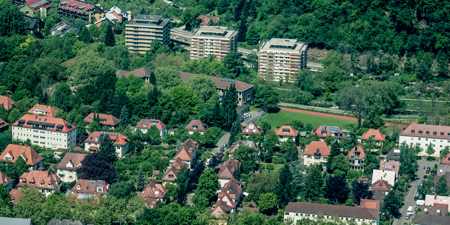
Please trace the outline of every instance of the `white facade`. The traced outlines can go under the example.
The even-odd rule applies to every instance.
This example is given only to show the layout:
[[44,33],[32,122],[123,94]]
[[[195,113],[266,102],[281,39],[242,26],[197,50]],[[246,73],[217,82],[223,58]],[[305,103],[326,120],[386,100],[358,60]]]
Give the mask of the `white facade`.
[[417,137],[401,135],[399,137],[399,142],[401,145],[404,141],[408,146],[413,146],[418,145],[421,149],[422,151],[417,154],[423,156],[429,156],[426,152],[427,148],[430,143],[435,151],[435,153],[431,156],[438,157],[440,156],[440,151],[444,149],[446,146],[450,146],[450,139],[437,136],[435,138],[425,137]]
[[[61,182],[57,185],[59,186],[55,189],[48,189],[44,188],[36,187],[38,190],[40,192],[46,196],[44,197],[47,197],[53,193],[58,192],[60,191],[61,183]],[[24,187],[17,186],[18,189],[22,189]],[[44,183],[43,186],[45,185]]]
[[231,180],[232,179],[219,178],[218,180],[220,184],[220,187],[223,188],[225,184]]
[[[161,131],[160,129],[160,134],[161,138],[164,138],[166,133],[166,128],[164,127]],[[142,133],[146,134],[147,132],[150,128],[146,129],[141,128],[134,128],[134,132],[138,131],[136,130],[139,129],[140,129]]]
[[[295,224],[300,220],[306,218],[313,220],[317,220],[318,216],[317,214],[306,213],[286,212],[285,213],[284,217],[285,221],[292,220]],[[371,219],[357,218],[355,218],[355,223],[359,225],[362,225],[363,223],[373,225],[378,225],[379,223],[379,219],[375,220]],[[352,220],[353,218],[339,216],[340,219],[344,222]],[[329,219],[329,221],[332,221],[333,215],[326,215],[324,214],[323,216],[325,220]]]
[[12,139],[15,140],[25,141],[30,138],[32,144],[47,148],[56,149],[70,149],[71,147],[76,145],[76,128],[66,133],[58,131],[49,131],[41,129],[35,128],[29,128],[16,126],[12,126]]
[[60,178],[62,181],[63,182],[72,182],[78,180],[77,177],[76,167],[75,170],[59,169],[57,169],[57,173],[56,173]]
[[328,156],[318,155],[304,155],[304,165],[307,166],[308,166],[312,164],[316,164],[314,165],[321,164],[322,166],[326,166],[327,162]]
[[[128,148],[129,144],[128,143],[122,146],[115,145],[117,155],[119,156],[117,157],[122,157],[128,152]],[[89,151],[89,148],[92,146],[99,148],[100,147],[100,143],[95,143],[85,142],[85,151]]]

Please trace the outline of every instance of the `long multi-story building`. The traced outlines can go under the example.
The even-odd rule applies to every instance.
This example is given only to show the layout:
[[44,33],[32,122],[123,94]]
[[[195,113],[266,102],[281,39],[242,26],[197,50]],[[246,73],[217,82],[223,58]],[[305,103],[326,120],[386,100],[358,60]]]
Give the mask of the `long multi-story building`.
[[162,44],[170,44],[170,19],[166,18],[162,18],[162,16],[150,15],[146,15],[140,14],[132,19],[131,21],[126,24],[125,35],[125,43],[128,47],[130,52],[134,52],[143,54],[150,49],[152,41],[156,39],[160,40]]
[[401,145],[404,141],[408,146],[413,146],[417,145],[421,148],[421,152],[417,154],[423,156],[427,156],[427,149],[430,144],[435,151],[431,156],[439,157],[441,150],[448,146],[450,147],[450,126],[429,125],[423,124],[411,124],[402,131],[399,135],[399,142]]
[[78,18],[86,21],[91,22],[99,20],[100,18],[104,16],[104,12],[101,6],[92,4],[88,2],[75,0],[61,0],[61,1],[58,7],[58,13],[62,16],[72,19],[78,19]]
[[218,60],[222,61],[227,54],[231,51],[237,51],[237,36],[238,32],[234,30],[230,30],[226,27],[216,26],[202,26],[193,33],[191,39],[190,60],[197,59],[199,60],[214,54]]
[[275,81],[277,82],[281,80],[290,82],[294,82],[297,78],[293,75],[300,70],[306,68],[307,60],[306,56],[308,48],[307,44],[300,42],[294,39],[288,39],[272,38],[271,40],[267,41],[261,45],[259,53],[259,75],[265,79]]
[[37,145],[48,148],[55,149],[69,149],[76,144],[76,127],[72,125],[63,119],[59,118],[55,118],[49,117],[26,114],[17,121],[12,125],[12,136],[14,140],[18,140],[25,141],[30,138],[32,144]]

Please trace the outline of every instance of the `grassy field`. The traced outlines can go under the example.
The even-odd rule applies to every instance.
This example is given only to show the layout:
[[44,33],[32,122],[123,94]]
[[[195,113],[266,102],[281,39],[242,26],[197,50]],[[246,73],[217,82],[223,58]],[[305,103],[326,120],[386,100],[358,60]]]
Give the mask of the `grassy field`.
[[[261,172],[262,173],[276,173],[281,170],[281,169],[283,166],[283,164],[275,164],[269,163],[274,166],[274,170],[270,170],[270,172],[269,171],[268,169],[262,169]],[[267,163],[262,163],[265,165],[270,165]]]
[[357,124],[357,121],[342,119],[316,115],[301,113],[286,111],[281,110],[277,113],[269,113],[265,115],[259,120],[255,123],[259,124],[263,121],[270,123],[273,129],[282,126],[280,125],[288,124],[294,120],[300,120],[305,124],[309,122],[315,129],[321,125],[338,126],[344,129],[348,129],[351,124]]
[[[420,108],[420,102],[418,99],[417,101],[405,100],[406,101],[402,101],[406,104],[405,109],[408,110],[419,110]],[[422,104],[422,110],[430,110],[431,108],[432,102],[430,101],[423,101]],[[446,109],[447,107],[447,103],[445,102],[436,102],[435,105],[436,108]]]

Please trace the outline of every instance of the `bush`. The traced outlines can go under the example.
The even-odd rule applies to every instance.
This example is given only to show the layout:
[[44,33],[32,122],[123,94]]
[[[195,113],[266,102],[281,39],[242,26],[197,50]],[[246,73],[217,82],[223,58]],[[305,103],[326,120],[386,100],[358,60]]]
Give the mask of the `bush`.
[[265,167],[266,169],[265,164],[258,164],[258,168],[261,170],[265,169]]
[[268,170],[274,170],[274,165],[272,164],[267,164],[266,167]]
[[275,157],[277,158],[273,158],[273,163],[276,164],[284,164],[285,163],[285,159],[280,157]]

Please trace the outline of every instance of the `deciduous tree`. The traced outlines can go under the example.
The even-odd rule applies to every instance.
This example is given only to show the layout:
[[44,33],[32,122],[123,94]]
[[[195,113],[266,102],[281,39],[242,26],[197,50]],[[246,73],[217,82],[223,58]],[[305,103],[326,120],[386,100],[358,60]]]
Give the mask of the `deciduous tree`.
[[277,206],[277,196],[273,193],[266,193],[260,195],[258,205],[259,209],[264,213],[271,215],[276,210]]
[[216,192],[219,188],[218,175],[213,170],[209,169],[208,169],[200,176],[199,183],[199,184],[192,200],[195,205],[201,208],[208,207],[211,205],[211,201],[212,199],[216,194]]
[[341,203],[341,204],[346,202],[347,201],[350,190],[344,177],[340,176],[328,176],[326,180],[326,185],[324,189],[324,191],[325,197],[335,204]]
[[98,180],[104,180],[110,184],[114,182],[115,175],[115,171],[113,166],[110,162],[109,156],[103,153],[94,153],[86,156],[85,159],[81,162],[82,166],[77,168],[77,175],[79,179]]

